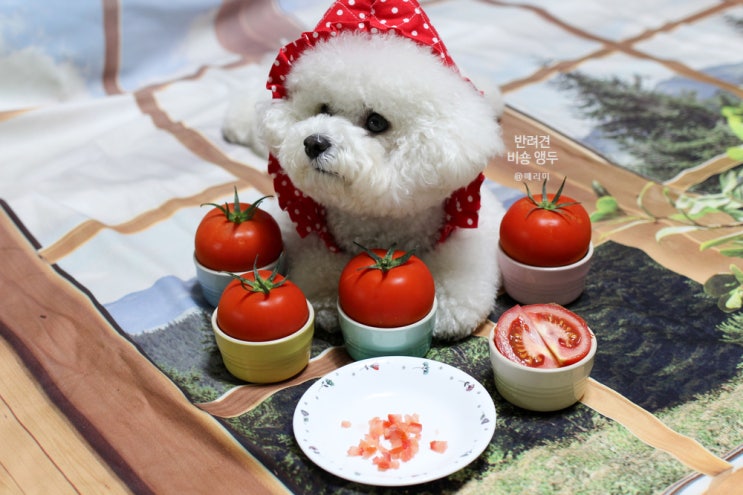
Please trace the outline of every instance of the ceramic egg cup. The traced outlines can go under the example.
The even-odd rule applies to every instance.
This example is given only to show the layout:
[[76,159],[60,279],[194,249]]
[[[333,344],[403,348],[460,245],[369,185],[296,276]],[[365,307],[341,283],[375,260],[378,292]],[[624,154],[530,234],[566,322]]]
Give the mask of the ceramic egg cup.
[[597,345],[595,335],[591,332],[591,346],[587,355],[579,361],[573,364],[558,368],[534,368],[511,361],[501,354],[494,342],[496,327],[493,327],[489,335],[489,347],[491,364],[493,368],[496,388],[502,397],[512,404],[525,409],[543,412],[560,410],[573,405],[582,398],[585,392],[589,376],[593,367]]
[[[197,279],[200,285],[203,294],[208,303],[215,307],[217,306],[221,297],[222,293],[226,287],[233,279],[229,272],[212,270],[206,267],[199,262],[194,254],[193,260],[196,268]],[[274,262],[259,268],[259,270],[267,270],[271,271],[279,264],[278,271],[283,275],[285,272],[284,257],[280,255]],[[252,270],[240,271],[240,274]]]
[[359,360],[376,357],[396,355],[402,356],[423,357],[430,349],[435,321],[437,306],[437,302],[435,298],[432,307],[428,314],[420,320],[412,324],[400,327],[387,328],[368,326],[354,320],[344,313],[340,305],[338,305],[339,322],[347,351],[354,360]]
[[308,301],[309,318],[303,327],[288,336],[274,340],[262,342],[245,341],[229,336],[220,329],[217,323],[218,308],[212,314],[212,327],[216,342],[227,370],[234,376],[242,380],[253,383],[274,383],[286,380],[300,373],[308,365],[311,352],[311,346],[314,333],[314,310]]
[[591,242],[587,252],[581,260],[569,265],[553,267],[543,267],[524,264],[517,261],[509,256],[498,245],[497,258],[502,277],[503,286],[506,292],[515,300],[522,304],[553,303],[564,305],[573,301],[579,297],[584,290],[586,280],[594,250]]

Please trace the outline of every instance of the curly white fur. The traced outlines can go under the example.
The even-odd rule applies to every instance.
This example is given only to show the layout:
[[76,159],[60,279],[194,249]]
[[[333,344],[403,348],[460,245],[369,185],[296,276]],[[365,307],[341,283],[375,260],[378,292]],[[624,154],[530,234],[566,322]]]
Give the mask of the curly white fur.
[[[496,107],[451,68],[445,66],[425,47],[399,36],[346,33],[307,50],[294,64],[286,79],[287,98],[257,104],[257,115],[251,114],[255,99],[249,96],[241,103],[234,103],[225,125],[226,138],[254,146],[266,145],[297,188],[327,208],[327,226],[344,253],[334,255],[316,235],[300,239],[287,214],[272,210],[282,226],[289,267],[288,276],[301,287],[315,308],[318,324],[331,329],[337,326],[336,304],[338,275],[350,257],[359,251],[353,241],[369,247],[415,249],[434,275],[439,306],[434,337],[445,341],[467,336],[491,313],[499,281],[496,254],[502,206],[484,187],[478,228],[457,229],[444,243],[436,244],[437,234],[444,220],[443,203],[452,192],[470,183],[503,148]],[[331,146],[317,157],[307,155],[304,139],[313,135],[324,136]],[[371,114],[382,116],[390,125],[384,132],[374,133],[367,127],[367,120]]]

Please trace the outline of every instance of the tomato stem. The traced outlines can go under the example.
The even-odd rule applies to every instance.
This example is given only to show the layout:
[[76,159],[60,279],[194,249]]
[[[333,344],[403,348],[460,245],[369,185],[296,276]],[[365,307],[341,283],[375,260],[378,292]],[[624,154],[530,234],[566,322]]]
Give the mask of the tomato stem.
[[242,210],[240,203],[236,186],[234,188],[234,206],[233,211],[230,211],[228,203],[221,205],[214,203],[203,203],[199,206],[212,206],[218,208],[227,218],[231,222],[238,224],[252,219],[261,202],[272,196],[268,195],[260,198],[249,206],[246,210]]
[[252,292],[260,292],[266,295],[268,295],[272,289],[279,287],[285,283],[287,279],[283,278],[277,282],[275,281],[281,261],[282,253],[268,278],[263,278],[260,274],[257,267],[257,257],[254,263],[253,272],[253,280],[248,279],[240,275],[233,273],[228,273],[232,278],[239,281],[243,289]]
[[395,245],[389,248],[384,256],[380,256],[373,251],[355,241],[353,242],[374,260],[374,264],[359,268],[359,270],[372,269],[378,269],[386,272],[394,268],[405,264],[414,254],[414,250],[407,251],[401,256],[397,258],[393,258],[395,251]]
[[529,200],[534,204],[536,208],[562,213],[559,210],[568,206],[580,204],[578,201],[559,203],[560,198],[567,179],[565,176],[559,188],[551,201],[548,198],[546,189],[547,179],[545,179],[542,185],[542,192],[541,199],[538,203],[531,193],[527,183],[524,183]]

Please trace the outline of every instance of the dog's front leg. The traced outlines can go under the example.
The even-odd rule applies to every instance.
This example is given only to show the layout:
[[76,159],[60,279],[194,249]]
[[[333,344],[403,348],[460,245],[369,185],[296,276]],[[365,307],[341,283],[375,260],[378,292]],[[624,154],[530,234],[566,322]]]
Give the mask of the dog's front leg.
[[338,283],[341,271],[350,258],[346,254],[332,253],[319,239],[312,236],[301,240],[295,235],[284,240],[288,263],[288,278],[301,288],[315,310],[316,325],[328,331],[337,331],[339,328],[337,310]]
[[502,208],[495,198],[489,194],[483,194],[483,203],[480,212],[479,228],[473,229],[457,229],[448,240],[423,257],[435,279],[438,304],[434,337],[439,340],[456,340],[469,336],[492,312],[500,281],[496,255],[499,236],[499,226],[502,215]]

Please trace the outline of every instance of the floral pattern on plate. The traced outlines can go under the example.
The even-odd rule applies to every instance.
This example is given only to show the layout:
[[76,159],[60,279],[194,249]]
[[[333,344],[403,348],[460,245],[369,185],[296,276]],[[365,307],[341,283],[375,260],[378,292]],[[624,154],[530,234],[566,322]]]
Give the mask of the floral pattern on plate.
[[[476,459],[489,444],[495,431],[496,413],[491,396],[478,381],[463,371],[441,362],[422,358],[390,356],[364,360],[349,364],[322,377],[309,388],[298,402],[293,419],[294,435],[301,449],[316,464],[327,471],[348,480],[371,485],[388,486],[403,486],[426,482],[452,474]],[[386,418],[388,414],[417,414],[423,427],[419,451],[410,461],[401,463],[398,469],[379,471],[370,458],[348,456],[348,449],[359,441],[369,429],[369,421],[376,416]],[[437,453],[427,447],[432,440],[447,441],[448,447],[444,453]]]

